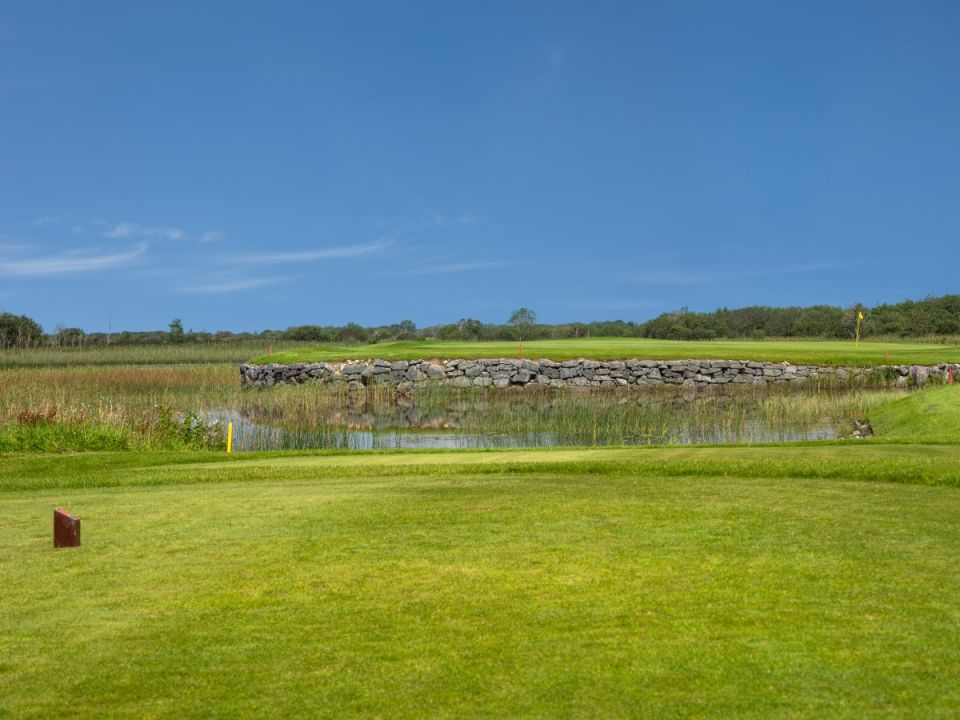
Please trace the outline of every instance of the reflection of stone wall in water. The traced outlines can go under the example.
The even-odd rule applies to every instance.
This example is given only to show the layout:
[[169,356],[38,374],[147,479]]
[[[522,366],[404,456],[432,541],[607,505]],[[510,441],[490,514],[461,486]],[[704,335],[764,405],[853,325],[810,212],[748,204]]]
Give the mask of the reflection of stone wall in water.
[[607,388],[677,385],[683,388],[764,385],[771,383],[803,384],[812,381],[834,384],[906,385],[926,383],[930,379],[946,379],[951,366],[956,376],[960,371],[960,364],[925,366],[882,366],[862,368],[849,368],[762,362],[715,360],[652,361],[648,360],[602,361],[581,359],[558,362],[548,360],[507,359],[386,361],[377,359],[370,361],[348,361],[341,363],[302,363],[286,365],[241,365],[241,380],[244,385],[263,386],[312,382],[329,383],[346,383],[350,390],[362,391],[368,386],[392,386],[403,392],[428,381],[459,387],[496,387]]

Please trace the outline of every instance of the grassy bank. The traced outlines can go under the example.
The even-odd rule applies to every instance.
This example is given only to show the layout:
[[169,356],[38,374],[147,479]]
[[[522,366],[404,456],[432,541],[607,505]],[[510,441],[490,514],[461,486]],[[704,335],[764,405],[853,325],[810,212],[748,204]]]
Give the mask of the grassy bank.
[[870,415],[874,430],[879,436],[889,439],[914,439],[918,438],[955,443],[960,442],[960,384],[929,389],[921,393],[916,393],[879,406]]
[[[957,446],[846,445],[812,447],[595,450],[232,457],[202,453],[94,453],[77,456],[3,456],[0,463],[0,707],[10,717],[50,717],[68,705],[73,717],[405,717],[574,716],[689,717],[953,717],[960,704],[960,690],[945,680],[960,673],[960,578],[953,559],[960,550],[960,508],[956,486],[960,457]],[[82,548],[56,551],[50,547],[50,510],[64,504],[84,519]]]
[[[560,360],[576,358],[611,359],[727,359],[851,366],[882,365],[888,360],[893,364],[932,364],[960,361],[960,346],[886,342],[864,342],[857,346],[852,342],[824,341],[672,341],[626,338],[592,338],[586,339],[527,341],[523,346],[523,357]],[[261,363],[279,363],[333,361],[358,358],[378,358],[390,360],[510,357],[520,357],[519,344],[515,342],[451,342],[405,341],[366,345],[317,347],[257,355],[252,362]]]

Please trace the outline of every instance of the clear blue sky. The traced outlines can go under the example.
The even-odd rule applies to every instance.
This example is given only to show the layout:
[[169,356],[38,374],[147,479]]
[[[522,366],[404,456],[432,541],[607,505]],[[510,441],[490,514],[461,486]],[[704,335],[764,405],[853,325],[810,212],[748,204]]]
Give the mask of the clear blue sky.
[[162,328],[176,316],[190,329],[256,330],[302,324],[389,323],[411,318],[420,326],[467,317],[503,322],[515,306],[530,306],[546,322],[618,318],[641,320],[684,305],[697,309],[756,304],[872,303],[956,292],[960,218],[960,2],[713,2],[443,2],[114,2],[4,3],[0,8],[0,308],[33,316],[51,331],[57,323],[93,330]]

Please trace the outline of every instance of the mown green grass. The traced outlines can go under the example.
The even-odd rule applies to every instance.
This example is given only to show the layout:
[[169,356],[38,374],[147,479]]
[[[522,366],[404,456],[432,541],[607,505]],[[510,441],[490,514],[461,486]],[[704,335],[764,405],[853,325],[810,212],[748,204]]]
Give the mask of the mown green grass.
[[263,452],[232,454],[201,451],[100,452],[50,455],[19,453],[0,454],[0,491],[92,488],[228,482],[293,481],[311,474],[322,478],[447,477],[458,475],[487,475],[535,474],[616,476],[637,475],[666,477],[689,476],[841,479],[960,486],[960,445],[842,441],[831,443],[755,446],[510,449],[506,450],[450,450]]
[[[879,437],[872,441],[765,446],[337,453],[96,452],[72,454],[0,454],[0,717],[263,717],[882,717],[956,717],[960,692],[950,680],[960,671],[960,447],[949,431],[960,416],[957,387],[940,387],[910,396],[870,414]],[[54,551],[50,541],[51,510],[65,505],[83,519],[82,548]],[[128,377],[130,387],[153,387],[151,377]]]
[[[885,342],[864,342],[857,346],[852,342],[825,341],[670,341],[628,338],[592,338],[582,339],[529,341],[523,343],[523,357],[561,360],[576,358],[611,359],[726,359],[852,366],[881,365],[888,361],[893,364],[931,364],[960,361],[960,346]],[[325,346],[256,356],[254,363],[280,363],[333,361],[358,358],[378,358],[390,360],[519,357],[519,344],[515,342],[481,342],[404,341],[366,345],[344,346]]]
[[[868,443],[766,448],[704,448],[377,454],[255,455],[232,457],[209,453],[96,453],[62,456],[0,455],[0,716],[35,717],[364,717],[956,717],[960,702],[960,614],[958,446]],[[83,547],[56,551],[50,547],[50,510],[63,504],[83,518]]]
[[884,404],[872,411],[870,418],[875,433],[882,437],[890,439],[913,439],[920,438],[945,442],[960,443],[960,384],[953,384],[933,388]]

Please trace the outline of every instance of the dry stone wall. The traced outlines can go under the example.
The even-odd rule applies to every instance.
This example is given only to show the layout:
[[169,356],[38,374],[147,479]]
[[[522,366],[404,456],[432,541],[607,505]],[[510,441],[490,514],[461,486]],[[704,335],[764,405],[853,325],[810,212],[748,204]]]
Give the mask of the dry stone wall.
[[763,385],[770,383],[803,383],[811,380],[882,385],[924,384],[931,379],[947,379],[951,367],[960,382],[960,365],[909,366],[905,365],[851,368],[724,360],[647,360],[603,361],[584,359],[561,361],[516,359],[432,360],[390,361],[378,359],[362,361],[256,365],[246,363],[240,367],[242,384],[250,386],[313,383],[346,383],[350,389],[360,391],[370,386],[386,385],[405,392],[429,381],[461,387],[481,387],[620,388],[666,385],[697,387]]

